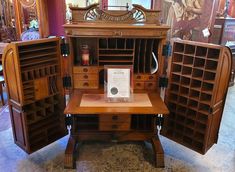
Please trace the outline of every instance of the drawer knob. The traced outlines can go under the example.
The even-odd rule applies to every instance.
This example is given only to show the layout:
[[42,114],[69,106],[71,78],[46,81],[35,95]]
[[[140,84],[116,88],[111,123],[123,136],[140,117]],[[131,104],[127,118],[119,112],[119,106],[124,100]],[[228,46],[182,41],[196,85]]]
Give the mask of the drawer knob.
[[83,85],[83,86],[88,87],[89,85],[86,81]]
[[154,77],[153,76],[149,76],[149,79],[153,79]]
[[112,129],[117,129],[119,127],[116,125],[112,125]]
[[84,75],[83,79],[84,77],[84,79],[88,79],[88,75]]
[[137,83],[136,86],[138,86],[138,87],[142,85],[139,83]]
[[114,116],[112,116],[112,120],[118,120],[118,116],[116,115]]
[[148,84],[149,88],[150,87],[154,85],[151,83]]
[[88,70],[89,69],[85,68],[84,67],[83,72],[88,72]]
[[137,76],[137,79],[141,79],[141,76]]

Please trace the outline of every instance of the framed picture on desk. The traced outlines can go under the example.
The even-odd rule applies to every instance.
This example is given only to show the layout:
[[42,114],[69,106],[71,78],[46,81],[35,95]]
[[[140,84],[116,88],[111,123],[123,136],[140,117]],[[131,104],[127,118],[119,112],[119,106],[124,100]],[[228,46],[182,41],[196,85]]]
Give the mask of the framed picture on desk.
[[105,99],[109,102],[131,102],[133,97],[133,68],[130,64],[130,66],[120,66],[117,65],[113,66],[104,66],[105,74],[104,87]]

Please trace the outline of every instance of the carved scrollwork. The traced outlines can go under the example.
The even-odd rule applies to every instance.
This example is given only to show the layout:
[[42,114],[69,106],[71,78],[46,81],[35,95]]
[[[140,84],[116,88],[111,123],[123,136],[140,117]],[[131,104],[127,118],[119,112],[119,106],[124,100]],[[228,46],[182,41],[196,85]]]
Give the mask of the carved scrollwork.
[[35,6],[36,2],[36,0],[20,0],[20,2],[22,6],[27,8]]
[[[145,22],[158,24],[157,20],[159,11],[148,10],[143,7],[139,5],[133,4],[133,9],[129,11],[114,11],[102,10],[99,8],[99,4],[94,4],[90,6],[85,8],[71,7],[70,8],[72,11],[72,22],[86,21],[99,22],[97,21],[104,22],[113,22],[132,23],[145,23]],[[80,17],[83,16],[83,18]]]

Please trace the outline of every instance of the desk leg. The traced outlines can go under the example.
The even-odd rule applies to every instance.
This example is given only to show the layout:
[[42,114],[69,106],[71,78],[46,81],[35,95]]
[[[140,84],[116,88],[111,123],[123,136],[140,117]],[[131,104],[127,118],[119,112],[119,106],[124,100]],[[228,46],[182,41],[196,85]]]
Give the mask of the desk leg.
[[163,149],[160,141],[158,135],[155,135],[157,136],[153,137],[151,141],[154,152],[155,166],[158,168],[163,168],[165,167],[164,162],[164,151]]
[[64,163],[64,168],[71,169],[75,169],[76,167],[76,151],[77,147],[76,149],[77,142],[71,135],[70,138],[69,138],[65,152]]

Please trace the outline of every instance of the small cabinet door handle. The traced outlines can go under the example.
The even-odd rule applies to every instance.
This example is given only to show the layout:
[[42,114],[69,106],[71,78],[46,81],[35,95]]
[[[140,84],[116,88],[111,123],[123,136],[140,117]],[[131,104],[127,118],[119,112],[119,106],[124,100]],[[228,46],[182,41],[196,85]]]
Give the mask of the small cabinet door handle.
[[89,69],[85,68],[84,67],[83,72],[88,72],[88,70]]

